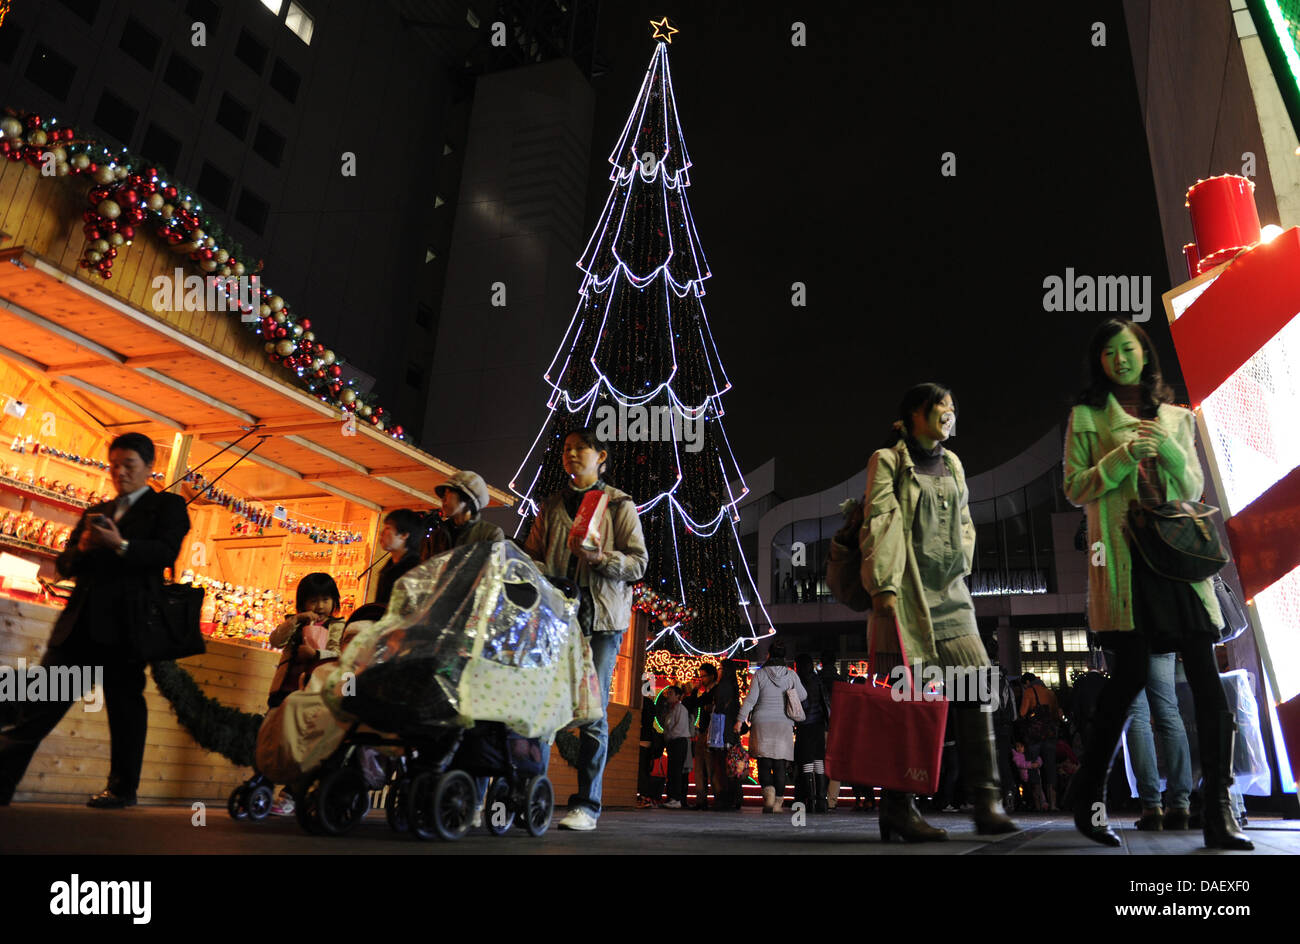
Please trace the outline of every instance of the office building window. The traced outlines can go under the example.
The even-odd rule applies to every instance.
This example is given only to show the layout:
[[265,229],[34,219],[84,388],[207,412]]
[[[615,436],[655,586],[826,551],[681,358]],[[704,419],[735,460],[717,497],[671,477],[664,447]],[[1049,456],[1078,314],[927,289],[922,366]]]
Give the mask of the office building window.
[[147,127],[141,147],[142,157],[170,171],[179,166],[181,151],[181,144],[179,140],[156,124],[150,123]]
[[306,44],[310,45],[314,28],[314,21],[304,8],[291,0],[288,14],[285,21],[286,25]]
[[300,75],[281,59],[277,57],[272,69],[270,80],[270,86],[290,103],[295,102],[299,91],[300,83]]
[[27,79],[48,93],[62,101],[66,101],[75,73],[75,65],[44,44],[37,43],[25,73]]
[[251,118],[251,111],[228,93],[223,92],[216,116],[216,122],[241,141],[245,138]]
[[94,116],[95,124],[125,145],[129,145],[139,114],[138,110],[109,91],[104,91],[101,97]]
[[18,47],[24,34],[22,28],[12,24],[0,30],[0,61],[7,63],[12,63],[17,52]]
[[283,6],[283,0],[261,0],[261,2],[270,12],[278,17],[279,14]]
[[263,200],[245,187],[241,193],[235,215],[238,221],[260,235],[264,232],[269,212],[269,205]]
[[119,48],[147,70],[153,71],[161,45],[159,38],[134,17],[128,17],[120,37]]
[[241,30],[235,49],[236,57],[260,76],[264,68],[269,49],[262,43],[246,30]]
[[233,183],[230,177],[210,163],[205,161],[198,179],[197,188],[202,196],[208,201],[223,209],[228,206],[231,190]]
[[195,22],[202,22],[210,34],[218,24],[221,11],[219,5],[211,0],[188,0],[185,8],[187,16]]
[[202,72],[194,65],[178,53],[172,53],[164,74],[164,82],[192,103],[196,100],[202,78]]
[[253,146],[255,152],[273,166],[279,167],[283,157],[285,143],[285,138],[265,123],[259,122]]
[[93,25],[100,5],[99,0],[59,0],[63,5],[87,23]]

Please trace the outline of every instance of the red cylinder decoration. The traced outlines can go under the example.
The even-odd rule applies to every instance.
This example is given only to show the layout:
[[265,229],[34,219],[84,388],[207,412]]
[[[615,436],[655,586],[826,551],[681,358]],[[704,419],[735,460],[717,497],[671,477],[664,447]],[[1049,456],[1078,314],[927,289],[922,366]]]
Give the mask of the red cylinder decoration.
[[1188,270],[1188,279],[1194,279],[1199,273],[1199,254],[1196,243],[1188,243],[1183,246],[1183,252]]
[[1186,202],[1190,210],[1196,246],[1200,254],[1199,269],[1203,271],[1230,258],[1238,252],[1259,242],[1261,229],[1253,194],[1256,185],[1247,178],[1236,175],[1224,175],[1199,181],[1187,190]]

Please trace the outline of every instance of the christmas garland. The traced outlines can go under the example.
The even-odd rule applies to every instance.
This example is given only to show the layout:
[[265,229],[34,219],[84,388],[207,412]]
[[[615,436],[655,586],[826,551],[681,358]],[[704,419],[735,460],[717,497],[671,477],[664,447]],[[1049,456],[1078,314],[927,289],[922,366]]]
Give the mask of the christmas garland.
[[170,703],[179,721],[201,747],[220,754],[237,766],[248,767],[253,765],[256,738],[263,719],[263,715],[247,713],[224,705],[205,695],[191,675],[173,661],[151,663],[151,670],[157,689]]
[[[52,119],[8,108],[0,119],[0,157],[41,168],[42,176],[83,176],[91,178],[87,207],[82,214],[86,246],[78,265],[106,280],[111,279],[114,260],[139,235],[151,230],[176,253],[185,255],[200,272],[172,290],[188,310],[192,293],[201,310],[228,311],[263,340],[268,360],[285,368],[297,385],[328,404],[401,441],[406,437],[402,426],[394,424],[372,395],[363,395],[341,376],[342,359],[315,338],[309,319],[296,316],[286,301],[261,282],[262,261],[245,265],[245,249],[225,235],[186,188],[168,182],[166,170],[123,149],[113,149]],[[203,298],[212,298],[216,306],[201,303]]]
[[[576,769],[579,761],[580,735],[576,735],[567,730],[557,732],[555,743],[560,755],[568,764]],[[618,724],[610,730],[607,747],[606,764],[619,751],[630,729],[631,721],[631,712],[629,709]]]

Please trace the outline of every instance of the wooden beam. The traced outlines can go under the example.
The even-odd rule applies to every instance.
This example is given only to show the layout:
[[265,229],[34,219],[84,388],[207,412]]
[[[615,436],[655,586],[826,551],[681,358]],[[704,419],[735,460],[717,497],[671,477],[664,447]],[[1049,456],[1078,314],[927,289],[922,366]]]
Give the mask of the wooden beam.
[[366,466],[325,447],[296,435],[289,435],[284,437],[287,441],[332,460],[342,466],[362,475],[369,476],[371,472]]
[[59,379],[59,382],[76,387],[133,412],[141,416],[147,417],[177,431],[184,431],[184,426],[180,422],[133,401],[129,400],[75,377],[66,376]]
[[48,365],[43,364],[7,347],[0,346],[0,356],[10,359],[40,373],[48,373],[49,369]]
[[124,356],[78,333],[44,317],[5,298],[0,298],[0,308],[33,325],[46,332],[73,343],[100,357],[105,361],[120,365],[127,360]]
[[57,375],[77,370],[96,368],[114,367],[122,365],[100,358],[49,365],[47,372]]
[[195,352],[183,349],[178,349],[174,351],[134,356],[126,358],[125,365],[133,368],[163,365],[169,365],[181,360],[191,360],[200,356]]
[[248,424],[255,423],[257,418],[225,402],[158,371],[146,367],[137,370],[140,375],[204,404],[226,413]]

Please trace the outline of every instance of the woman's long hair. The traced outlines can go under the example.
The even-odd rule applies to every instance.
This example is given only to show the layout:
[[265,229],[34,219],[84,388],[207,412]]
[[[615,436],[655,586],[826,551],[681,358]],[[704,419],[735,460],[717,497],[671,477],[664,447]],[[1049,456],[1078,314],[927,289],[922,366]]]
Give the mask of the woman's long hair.
[[[951,395],[951,390],[942,384],[927,382],[915,386],[906,392],[898,406],[898,417],[880,448],[891,448],[912,431],[912,416],[918,408],[927,414],[946,397]],[[956,402],[954,397],[953,402],[955,412]]]
[[1087,357],[1088,386],[1077,396],[1075,403],[1100,409],[1105,406],[1108,396],[1115,385],[1106,375],[1101,362],[1102,353],[1107,344],[1125,329],[1130,330],[1140,343],[1145,361],[1139,380],[1141,391],[1141,416],[1150,420],[1156,417],[1159,405],[1174,401],[1173,391],[1164,381],[1158,356],[1145,330],[1136,323],[1111,318],[1098,326],[1089,343]]

